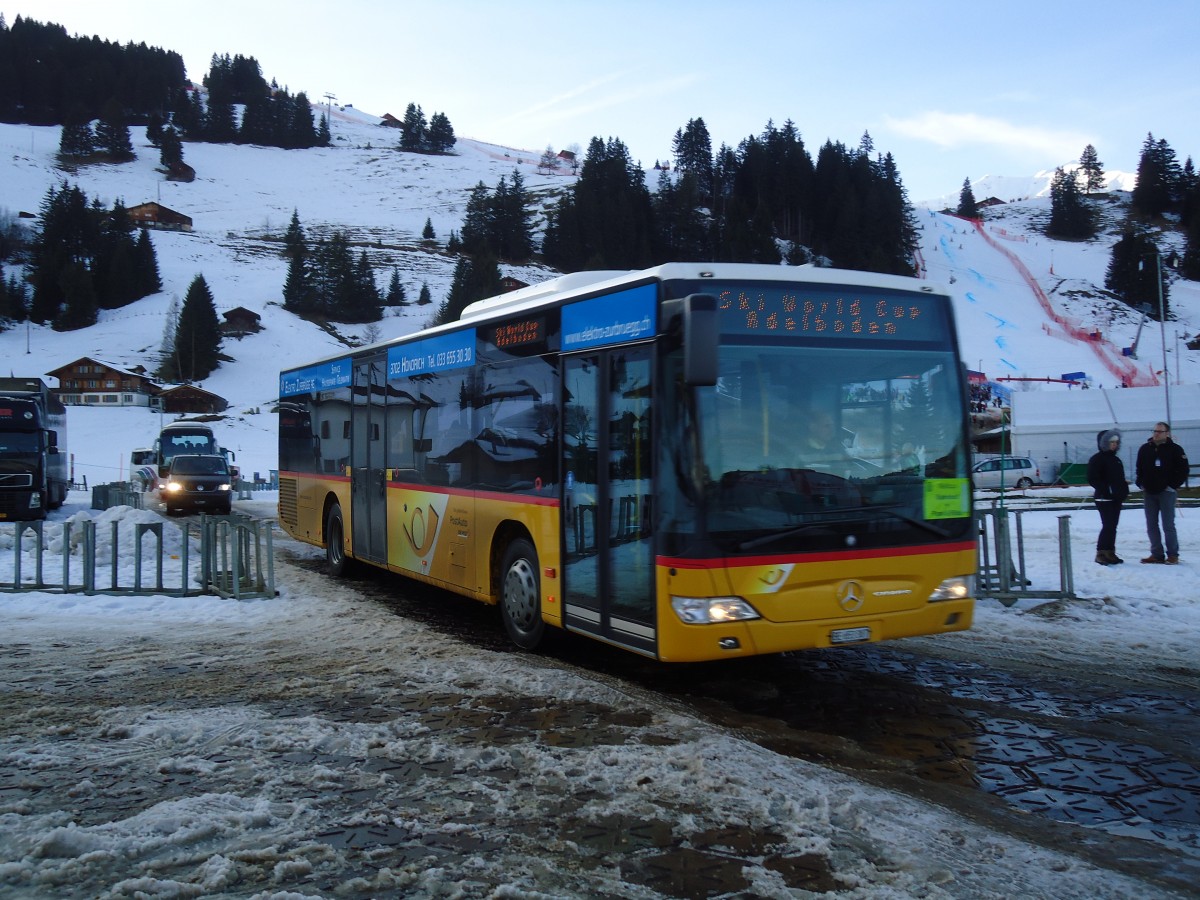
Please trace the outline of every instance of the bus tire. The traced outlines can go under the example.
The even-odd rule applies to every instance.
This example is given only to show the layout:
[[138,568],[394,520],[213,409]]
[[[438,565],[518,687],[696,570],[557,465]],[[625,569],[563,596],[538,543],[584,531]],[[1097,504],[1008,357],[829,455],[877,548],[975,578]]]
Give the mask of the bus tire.
[[544,638],[545,624],[541,616],[540,597],[540,582],[536,550],[529,541],[522,538],[513,541],[508,547],[504,555],[500,570],[500,607],[505,628],[511,640],[520,648],[526,650],[536,649]]
[[329,509],[326,516],[324,532],[326,555],[329,574],[335,577],[340,577],[346,574],[348,569],[348,561],[345,553],[344,542],[344,520],[340,504],[335,502]]

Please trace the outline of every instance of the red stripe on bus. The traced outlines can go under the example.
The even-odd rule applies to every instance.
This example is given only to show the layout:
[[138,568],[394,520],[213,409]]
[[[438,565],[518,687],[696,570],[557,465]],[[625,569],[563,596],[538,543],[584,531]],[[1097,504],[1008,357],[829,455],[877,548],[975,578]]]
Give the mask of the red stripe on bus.
[[947,544],[929,545],[918,547],[904,547],[810,553],[790,553],[765,556],[741,557],[719,557],[703,559],[678,558],[662,556],[657,557],[656,565],[684,569],[711,569],[763,565],[777,565],[790,562],[809,563],[939,554],[976,550],[975,541],[964,541]]
[[[453,496],[473,497],[479,499],[515,502],[527,505],[534,505],[558,508],[561,504],[557,497],[544,497],[522,494],[514,494],[492,491],[479,491],[418,483],[389,481],[387,487],[418,490],[430,493],[438,493]],[[280,477],[284,477],[317,481],[327,481],[347,483],[351,480],[348,476],[324,474],[298,473],[285,471],[280,473]]]

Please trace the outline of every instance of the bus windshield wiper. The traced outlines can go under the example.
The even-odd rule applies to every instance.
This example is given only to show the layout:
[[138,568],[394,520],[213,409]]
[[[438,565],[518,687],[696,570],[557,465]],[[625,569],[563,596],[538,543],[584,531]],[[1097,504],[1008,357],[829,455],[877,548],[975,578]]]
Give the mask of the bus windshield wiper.
[[742,542],[735,547],[739,551],[751,550],[781,540],[796,536],[812,529],[824,528],[830,525],[854,523],[854,518],[844,518],[830,519],[815,522],[811,522],[768,534]]
[[867,507],[864,511],[870,510],[880,515],[888,516],[918,527],[942,538],[950,538],[954,536],[951,532],[923,520],[910,516],[898,511],[894,508],[882,507]]

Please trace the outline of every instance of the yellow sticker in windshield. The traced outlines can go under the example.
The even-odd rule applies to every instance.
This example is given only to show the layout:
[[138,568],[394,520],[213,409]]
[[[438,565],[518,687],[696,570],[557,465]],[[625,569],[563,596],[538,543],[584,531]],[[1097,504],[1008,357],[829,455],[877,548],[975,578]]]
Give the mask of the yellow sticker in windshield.
[[966,478],[953,478],[951,479],[927,479],[924,483],[923,514],[927,520],[962,518],[970,515],[970,480]]

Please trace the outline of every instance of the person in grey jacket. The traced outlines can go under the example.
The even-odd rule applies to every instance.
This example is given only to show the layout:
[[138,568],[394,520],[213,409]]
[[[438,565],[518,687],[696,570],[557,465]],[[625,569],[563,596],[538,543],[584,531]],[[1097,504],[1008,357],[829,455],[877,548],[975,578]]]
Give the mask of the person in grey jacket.
[[1087,469],[1088,483],[1094,490],[1094,500],[1101,519],[1101,528],[1097,541],[1096,563],[1103,565],[1119,564],[1124,561],[1115,554],[1115,541],[1122,504],[1129,494],[1129,487],[1125,475],[1124,465],[1118,454],[1121,442],[1121,435],[1118,429],[1109,429],[1099,433],[1097,440],[1099,451],[1089,459]]
[[[1135,469],[1135,482],[1144,492],[1144,508],[1151,553],[1140,562],[1177,564],[1179,560],[1179,546],[1175,523],[1175,509],[1178,489],[1186,483],[1189,472],[1189,463],[1183,448],[1172,440],[1169,424],[1159,421],[1154,426],[1151,436],[1138,450]],[[1162,527],[1160,535],[1159,523],[1160,518]]]

